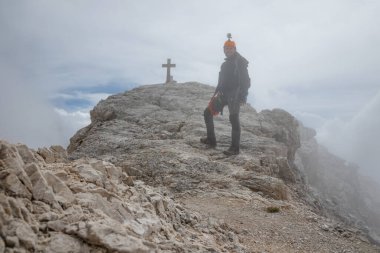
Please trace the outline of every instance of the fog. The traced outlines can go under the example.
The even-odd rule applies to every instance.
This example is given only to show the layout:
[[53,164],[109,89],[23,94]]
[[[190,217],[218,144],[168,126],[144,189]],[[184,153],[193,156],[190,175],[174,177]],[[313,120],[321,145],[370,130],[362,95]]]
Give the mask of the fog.
[[[49,1],[45,0],[27,1],[12,1],[0,0],[0,106],[0,138],[13,142],[21,142],[33,147],[45,146],[56,144],[67,146],[69,138],[79,129],[89,123],[88,112],[97,101],[113,93],[105,89],[112,83],[117,83],[121,90],[130,88],[132,83],[140,85],[158,83],[165,81],[165,72],[160,66],[169,58],[178,65],[173,71],[174,79],[180,82],[193,81],[215,85],[220,66],[224,56],[221,49],[227,32],[231,32],[240,53],[250,61],[249,71],[253,81],[248,102],[258,110],[280,108],[287,110],[307,125],[316,129],[318,140],[332,152],[360,165],[362,172],[380,181],[379,165],[379,107],[380,39],[379,24],[380,2],[367,0],[305,1],[290,0],[260,1],[193,1],[189,2],[144,0],[140,1]],[[84,107],[67,106],[56,101],[71,97],[87,101]],[[67,93],[68,89],[72,91],[83,90],[84,87],[105,87],[101,93]]]
[[362,173],[369,177],[376,179],[380,179],[380,141],[380,117],[378,116],[380,112],[380,92],[378,92],[353,118],[348,121],[344,121],[337,119],[329,121],[323,125],[318,134],[318,140],[330,149],[330,151],[349,161],[357,163],[362,169]]

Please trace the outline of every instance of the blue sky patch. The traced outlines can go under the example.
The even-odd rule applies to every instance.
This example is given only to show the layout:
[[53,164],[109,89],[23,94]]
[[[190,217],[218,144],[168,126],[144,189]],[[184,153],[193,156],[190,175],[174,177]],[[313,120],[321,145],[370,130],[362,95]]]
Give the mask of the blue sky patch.
[[54,107],[63,109],[70,112],[91,108],[96,105],[99,100],[109,96],[110,95],[128,91],[140,85],[135,83],[131,83],[109,82],[111,83],[101,85],[81,87],[75,87],[64,89],[51,99],[51,101]]

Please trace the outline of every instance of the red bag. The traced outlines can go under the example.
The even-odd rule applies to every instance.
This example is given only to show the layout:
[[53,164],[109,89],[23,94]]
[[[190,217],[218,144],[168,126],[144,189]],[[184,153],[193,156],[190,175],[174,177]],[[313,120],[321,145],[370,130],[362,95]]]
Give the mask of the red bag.
[[221,112],[222,108],[222,97],[220,93],[219,93],[212,97],[208,105],[208,108],[210,112],[213,116],[216,116]]

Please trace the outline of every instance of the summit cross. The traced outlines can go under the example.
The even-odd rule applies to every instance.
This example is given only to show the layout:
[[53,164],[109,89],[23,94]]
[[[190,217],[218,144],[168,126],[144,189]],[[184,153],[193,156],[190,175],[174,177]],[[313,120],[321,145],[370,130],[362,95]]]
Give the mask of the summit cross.
[[163,69],[164,68],[167,68],[166,83],[170,83],[168,82],[172,81],[172,76],[170,74],[170,68],[172,67],[176,67],[176,64],[171,64],[171,59],[169,59],[171,58],[167,59],[167,63],[166,64],[162,64]]

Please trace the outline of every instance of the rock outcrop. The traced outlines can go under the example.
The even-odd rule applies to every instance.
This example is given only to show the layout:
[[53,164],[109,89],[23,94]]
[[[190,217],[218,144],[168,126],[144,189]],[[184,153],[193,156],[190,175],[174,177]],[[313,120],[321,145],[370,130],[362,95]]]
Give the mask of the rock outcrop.
[[[215,150],[208,150],[198,140],[206,134],[203,119],[203,111],[214,91],[214,87],[196,83],[185,83],[183,84],[155,85],[143,86],[121,94],[113,95],[98,104],[91,112],[91,124],[81,130],[71,139],[68,150],[71,160],[83,157],[94,157],[114,163],[130,175],[142,180],[150,185],[169,189],[176,197],[198,194],[205,195],[208,191],[212,196],[217,192],[224,196],[229,196],[232,191],[246,199],[251,198],[247,190],[269,199],[284,201],[292,201],[292,199],[305,200],[318,212],[326,215],[329,210],[319,203],[317,196],[310,194],[308,186],[305,182],[311,174],[304,173],[304,168],[295,166],[296,153],[301,146],[299,123],[292,115],[281,109],[267,110],[257,113],[251,106],[247,105],[241,108],[241,125],[242,129],[241,152],[239,156],[227,157],[222,154],[222,150],[227,149],[230,143],[230,126],[227,115],[214,118],[218,145]],[[223,113],[228,114],[228,109]]]
[[197,83],[154,85],[143,86],[121,94],[113,95],[99,103],[91,112],[91,124],[77,132],[71,139],[67,155],[64,149],[58,146],[32,150],[23,145],[14,145],[0,141],[0,252],[224,252],[343,252],[378,252],[379,248],[367,241],[366,233],[326,215],[323,204],[316,195],[312,195],[307,184],[314,174],[308,172],[300,153],[301,141],[304,133],[300,133],[298,120],[282,109],[267,110],[257,113],[249,104],[241,108],[241,153],[236,156],[225,156],[222,151],[229,147],[231,126],[226,115],[215,117],[215,124],[218,145],[216,149],[208,149],[198,141],[205,133],[203,111],[214,91],[213,87]]
[[[213,223],[202,222],[198,213],[193,212],[174,202],[170,195],[156,188],[152,188],[137,180],[130,184],[130,176],[117,167],[110,163],[91,158],[84,158],[70,162],[62,159],[65,155],[64,149],[55,147],[50,149],[47,156],[41,156],[40,149],[37,153],[23,145],[13,145],[0,140],[0,252],[75,252],[79,253],[96,252],[206,252],[210,249],[222,252],[245,252],[244,247],[237,241],[230,242],[229,238],[231,231],[224,223],[217,221]],[[51,157],[60,157],[60,162],[52,162]]]
[[[280,109],[268,110],[258,113],[249,105],[243,107],[241,115],[242,137],[241,145],[242,153],[238,159],[221,156],[219,150],[205,155],[205,147],[199,143],[199,138],[205,134],[203,119],[203,110],[213,92],[213,87],[195,83],[159,85],[144,86],[124,93],[111,96],[106,100],[100,102],[91,112],[91,124],[72,137],[68,150],[71,158],[77,158],[85,156],[107,160],[121,166],[127,173],[150,182],[166,186],[175,191],[179,192],[199,188],[200,182],[204,187],[215,184],[213,175],[223,174],[226,176],[232,173],[230,163],[222,162],[225,160],[254,169],[264,171],[270,186],[272,176],[282,181],[293,182],[301,180],[294,165],[295,152],[300,145],[296,119],[288,113]],[[230,126],[227,117],[216,117],[216,133],[220,149],[228,148],[230,140]]]

